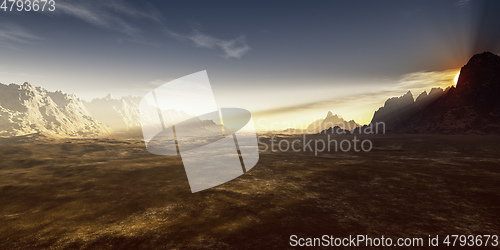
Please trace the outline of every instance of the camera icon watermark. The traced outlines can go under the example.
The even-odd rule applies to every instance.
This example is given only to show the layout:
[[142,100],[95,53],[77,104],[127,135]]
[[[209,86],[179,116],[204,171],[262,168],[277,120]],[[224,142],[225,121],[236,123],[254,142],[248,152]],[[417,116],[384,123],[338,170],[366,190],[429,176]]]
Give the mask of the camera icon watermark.
[[147,150],[155,155],[181,155],[192,193],[198,192],[227,182],[243,174],[255,166],[259,159],[259,155],[256,132],[251,113],[245,109],[235,108],[218,108],[215,101],[206,71],[201,71],[169,82],[155,89],[144,96],[140,103],[141,122],[143,135]]

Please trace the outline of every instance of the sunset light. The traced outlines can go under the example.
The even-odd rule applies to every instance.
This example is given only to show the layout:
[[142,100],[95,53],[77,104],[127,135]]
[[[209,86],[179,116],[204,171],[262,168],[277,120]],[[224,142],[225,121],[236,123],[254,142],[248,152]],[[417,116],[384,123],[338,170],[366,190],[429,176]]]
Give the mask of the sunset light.
[[460,74],[460,72],[458,72],[454,78],[454,83],[456,87]]
[[0,0],[0,205],[0,249],[200,249],[287,249],[296,247],[393,249],[500,248],[500,143],[500,0],[313,1],[244,0],[240,1],[88,0]]

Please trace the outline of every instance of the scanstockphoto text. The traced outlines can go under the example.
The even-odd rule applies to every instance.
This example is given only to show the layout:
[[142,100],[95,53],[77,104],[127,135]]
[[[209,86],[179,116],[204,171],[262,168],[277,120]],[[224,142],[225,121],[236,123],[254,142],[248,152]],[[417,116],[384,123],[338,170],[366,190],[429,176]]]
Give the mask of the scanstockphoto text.
[[[258,139],[259,151],[264,152],[268,151],[275,152],[287,152],[291,151],[296,152],[312,152],[316,156],[321,153],[338,152],[370,152],[373,148],[373,143],[371,139],[357,137],[364,135],[378,135],[386,133],[385,127],[385,123],[381,122],[367,125],[348,130],[335,126],[318,133],[312,133],[306,130],[299,135],[293,136],[280,136],[280,133],[273,132],[269,135],[265,136],[259,136]],[[344,135],[352,135],[347,137]]]

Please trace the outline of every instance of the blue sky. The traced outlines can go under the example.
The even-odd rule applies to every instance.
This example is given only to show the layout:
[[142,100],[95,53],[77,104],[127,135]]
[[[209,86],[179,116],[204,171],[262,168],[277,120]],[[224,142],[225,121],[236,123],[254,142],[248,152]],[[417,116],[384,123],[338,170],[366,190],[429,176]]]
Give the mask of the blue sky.
[[389,97],[406,93],[405,79],[425,75],[414,91],[453,84],[442,80],[454,76],[473,54],[488,50],[498,54],[500,50],[500,29],[498,1],[282,1],[72,1],[56,0],[56,11],[40,13],[28,12],[0,12],[0,83],[20,83],[27,81],[50,90],[62,90],[87,99],[105,96],[108,92],[117,97],[125,95],[142,95],[166,81],[207,69],[219,106],[245,107],[270,122],[275,121],[306,122],[325,115],[328,110],[363,123],[370,119],[374,111]]

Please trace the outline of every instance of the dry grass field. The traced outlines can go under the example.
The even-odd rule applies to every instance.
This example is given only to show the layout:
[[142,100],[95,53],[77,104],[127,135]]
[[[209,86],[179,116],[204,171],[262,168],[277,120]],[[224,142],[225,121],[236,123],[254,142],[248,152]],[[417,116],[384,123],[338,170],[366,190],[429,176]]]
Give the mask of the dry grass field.
[[[319,237],[325,234],[341,237],[361,234],[376,237],[425,237],[438,234],[500,234],[500,149],[498,136],[464,136],[383,135],[367,137],[374,142],[372,152],[338,152],[322,153],[317,156],[310,152],[261,152],[259,163],[248,173],[223,185],[196,193],[191,193],[180,157],[151,155],[145,148],[141,139],[52,139],[41,136],[28,136],[0,140],[0,249],[56,248],[60,249],[149,248],[223,248],[288,248],[290,234],[306,237]],[[294,140],[293,136],[282,135],[281,139]]]

